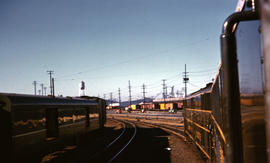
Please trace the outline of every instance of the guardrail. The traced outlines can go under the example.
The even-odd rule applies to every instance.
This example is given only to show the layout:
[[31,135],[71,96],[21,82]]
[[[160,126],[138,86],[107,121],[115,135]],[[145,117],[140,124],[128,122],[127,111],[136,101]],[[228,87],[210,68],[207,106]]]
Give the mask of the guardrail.
[[212,111],[208,110],[192,109],[186,108],[184,110],[184,122],[185,134],[193,141],[206,157],[206,158],[212,162],[216,162],[223,163],[224,161],[224,146],[226,142],[224,135],[220,127],[214,117],[212,113]]

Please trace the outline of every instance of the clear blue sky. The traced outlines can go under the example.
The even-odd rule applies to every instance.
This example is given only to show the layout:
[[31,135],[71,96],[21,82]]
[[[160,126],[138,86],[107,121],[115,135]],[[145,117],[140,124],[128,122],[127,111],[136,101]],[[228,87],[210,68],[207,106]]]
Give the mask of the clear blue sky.
[[122,99],[127,99],[128,93],[128,80],[131,80],[133,99],[139,98],[142,94],[141,86],[145,82],[147,96],[153,96],[162,91],[162,79],[167,79],[168,86],[175,86],[175,90],[180,90],[184,86],[181,80],[185,62],[190,73],[190,83],[187,88],[189,93],[198,89],[215,77],[220,57],[219,37],[221,32],[222,25],[227,16],[234,12],[237,1],[211,0],[204,1],[198,0],[69,0],[0,0],[0,18],[1,22],[0,31],[0,92],[7,92],[33,94],[33,81],[35,80],[48,86],[49,78],[46,70],[54,70],[56,95],[60,94],[72,96],[78,95],[78,85],[81,80],[86,81],[86,91],[88,95],[102,96],[106,94],[108,98],[111,91],[116,98],[118,87],[122,90]]

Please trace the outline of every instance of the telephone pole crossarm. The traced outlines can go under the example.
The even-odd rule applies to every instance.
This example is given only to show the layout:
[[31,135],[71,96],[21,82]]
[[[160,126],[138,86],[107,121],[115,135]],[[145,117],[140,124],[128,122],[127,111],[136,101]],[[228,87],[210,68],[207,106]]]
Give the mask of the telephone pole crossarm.
[[188,75],[187,77],[188,72],[186,70],[186,63],[185,65],[185,71],[182,73],[184,74],[183,77],[183,82],[185,85],[185,97],[187,97],[187,84],[189,80]]

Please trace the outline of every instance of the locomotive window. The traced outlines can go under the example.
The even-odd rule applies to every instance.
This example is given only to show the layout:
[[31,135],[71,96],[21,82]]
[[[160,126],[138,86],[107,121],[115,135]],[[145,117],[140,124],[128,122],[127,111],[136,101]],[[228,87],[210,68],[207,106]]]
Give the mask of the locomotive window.
[[266,151],[265,125],[264,118],[264,86],[263,55],[261,46],[260,21],[249,21],[247,22],[241,22],[238,26],[236,33],[237,52],[239,76],[240,96],[242,128],[243,154],[244,162],[267,162],[266,155],[265,151]]
[[238,64],[239,75],[240,91],[241,94],[262,94],[264,91],[264,80],[263,61],[263,57],[261,47],[260,21],[250,21],[246,22],[240,22],[236,31],[237,52]]

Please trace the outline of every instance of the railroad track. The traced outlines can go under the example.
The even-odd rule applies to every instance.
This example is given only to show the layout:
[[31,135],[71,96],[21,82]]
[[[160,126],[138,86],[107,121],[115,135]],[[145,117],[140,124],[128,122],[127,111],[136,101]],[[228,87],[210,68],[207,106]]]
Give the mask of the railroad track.
[[139,122],[141,121],[135,123],[139,123],[141,124],[150,126],[163,129],[164,130],[174,135],[175,135],[180,138],[184,140],[185,142],[186,140],[186,138],[184,132],[184,130],[181,126],[181,128],[170,125],[166,125],[153,123],[147,122]]
[[[186,139],[184,132],[184,126],[180,125],[176,126],[174,125],[162,124],[158,124],[150,122],[139,121],[135,120],[125,119],[126,121],[135,123],[138,127],[138,135],[136,139],[136,143],[131,146],[125,153],[116,160],[120,162],[126,161],[133,162],[142,162],[146,161],[149,162],[149,158],[158,157],[154,162],[159,162],[162,160],[165,162],[172,160],[177,162],[176,157],[181,156],[178,158],[183,158],[184,161],[195,160],[194,158],[205,160],[203,156],[193,143],[188,139]],[[155,146],[160,151],[164,151],[158,154],[158,156],[148,151],[153,149],[147,147],[147,145]],[[138,151],[139,148],[143,148],[141,151],[140,156],[134,156],[134,152]],[[159,144],[161,141],[163,145],[160,146],[155,144]],[[167,151],[172,152],[171,154],[166,154]],[[155,139],[156,143],[150,141]],[[178,151],[181,151],[181,154],[178,154]],[[154,132],[152,134],[148,132]],[[175,143],[179,145],[175,146]],[[154,158],[150,162],[154,161]],[[148,153],[149,154],[143,154]]]
[[[156,128],[160,128],[169,132],[170,133],[171,133],[177,136],[177,137],[181,137],[182,139],[186,141],[186,137],[184,131],[184,126],[178,126],[166,124],[160,124],[154,123],[143,121],[142,121],[139,119],[133,120],[125,119],[126,121],[130,122],[139,123],[143,125],[146,125],[151,126]],[[122,120],[124,119],[119,118],[120,119],[113,117],[113,119]]]
[[207,158],[204,152],[202,152],[200,148],[197,146],[196,145],[193,141],[189,139],[185,136],[184,128],[182,125],[180,128],[172,125],[157,124],[148,122],[137,122],[139,123],[155,127],[160,128],[180,138],[186,142],[192,143],[195,147],[196,146],[199,152],[204,160],[207,160]]
[[117,158],[124,150],[133,140],[134,139],[136,134],[137,134],[137,129],[135,124],[129,121],[114,119],[114,120],[122,123],[123,127],[123,129],[119,136],[109,143],[102,151],[98,151],[98,152],[91,156],[89,162],[113,162],[113,160]]

